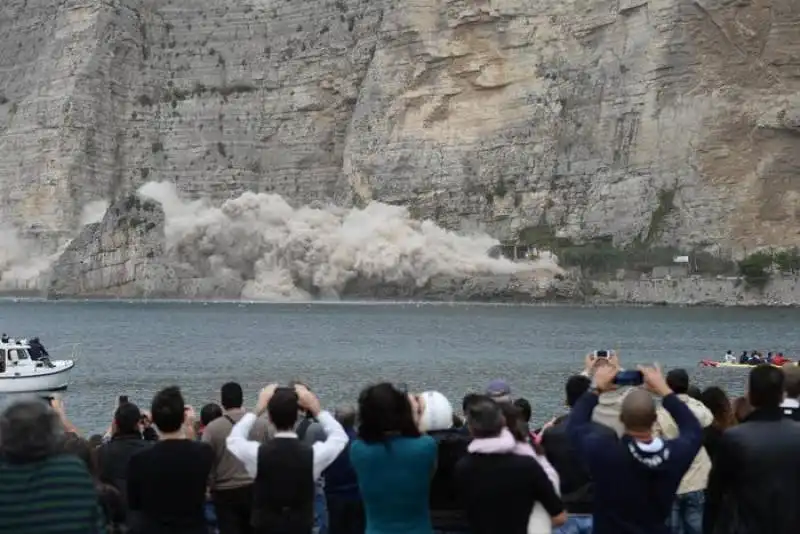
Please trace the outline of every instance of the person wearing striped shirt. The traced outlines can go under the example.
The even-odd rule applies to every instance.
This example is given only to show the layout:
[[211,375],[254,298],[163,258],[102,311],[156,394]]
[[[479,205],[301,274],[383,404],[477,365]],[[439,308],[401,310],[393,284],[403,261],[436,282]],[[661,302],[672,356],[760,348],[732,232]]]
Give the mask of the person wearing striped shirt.
[[0,415],[0,534],[105,534],[104,517],[99,505],[94,483],[84,463],[77,457],[63,452],[64,429],[59,414],[44,402],[38,399],[16,401]]

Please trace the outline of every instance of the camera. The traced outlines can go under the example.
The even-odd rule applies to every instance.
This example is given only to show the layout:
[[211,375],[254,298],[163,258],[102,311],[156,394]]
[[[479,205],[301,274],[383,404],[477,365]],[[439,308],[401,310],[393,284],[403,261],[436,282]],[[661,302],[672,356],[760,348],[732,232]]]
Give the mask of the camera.
[[639,386],[644,383],[643,376],[642,372],[637,370],[632,370],[630,371],[620,371],[615,377],[613,381],[615,385],[622,386]]

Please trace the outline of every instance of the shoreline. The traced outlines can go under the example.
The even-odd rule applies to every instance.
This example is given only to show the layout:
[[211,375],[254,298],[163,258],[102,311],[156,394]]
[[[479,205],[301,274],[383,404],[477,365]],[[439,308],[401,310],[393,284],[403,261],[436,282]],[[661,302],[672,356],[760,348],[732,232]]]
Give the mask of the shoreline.
[[707,308],[730,309],[800,309],[800,303],[793,302],[769,304],[761,302],[729,304],[712,301],[702,301],[684,302],[624,300],[593,298],[572,301],[548,300],[525,302],[517,302],[482,300],[408,299],[353,299],[331,300],[273,300],[162,298],[100,296],[60,298],[49,298],[24,292],[20,293],[4,291],[0,293],[0,303],[37,303],[41,304],[80,303],[148,304],[157,305],[175,304],[257,306],[433,306],[512,307],[600,309],[617,308]]
[[587,279],[574,272],[570,277],[551,281],[546,288],[534,278],[516,278],[511,276],[487,275],[454,280],[448,278],[432,279],[429,286],[418,288],[374,281],[347,288],[342,299],[245,299],[216,296],[203,297],[204,291],[195,291],[193,296],[168,297],[170,291],[154,291],[158,286],[127,288],[115,295],[119,288],[105,288],[85,294],[63,295],[48,294],[45,289],[31,289],[32,286],[0,290],[0,301],[79,302],[109,302],[260,305],[325,305],[468,305],[600,308],[623,307],[657,307],[752,308],[785,309],[800,308],[800,276],[775,275],[763,288],[749,287],[742,279],[734,277],[705,278],[700,276],[624,279]]

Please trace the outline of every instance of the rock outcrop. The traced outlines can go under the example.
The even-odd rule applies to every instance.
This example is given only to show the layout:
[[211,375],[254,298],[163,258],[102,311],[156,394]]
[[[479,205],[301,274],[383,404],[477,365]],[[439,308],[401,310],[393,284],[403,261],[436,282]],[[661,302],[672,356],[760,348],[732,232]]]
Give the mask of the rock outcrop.
[[124,298],[159,297],[173,297],[179,292],[178,277],[173,269],[164,262],[164,213],[159,203],[145,199],[134,194],[126,197],[110,207],[101,222],[86,225],[79,234],[69,245],[52,267],[47,294],[50,298],[71,297],[102,297],[111,296]]
[[[501,240],[523,228],[544,224],[575,240],[610,234],[616,242],[736,248],[800,244],[800,13],[795,0],[448,0],[334,0],[269,2],[262,0],[4,0],[0,34],[0,226],[11,225],[55,251],[78,232],[82,207],[95,200],[119,200],[148,180],[171,180],[188,196],[225,199],[247,190],[277,192],[299,205],[322,199],[352,205],[371,199],[408,206],[416,216],[433,218],[451,230],[479,225]],[[87,256],[88,268],[135,295],[142,287],[126,283],[134,253],[101,264]],[[98,227],[84,229],[63,261],[80,258],[80,247]],[[134,241],[140,236],[115,229]]]

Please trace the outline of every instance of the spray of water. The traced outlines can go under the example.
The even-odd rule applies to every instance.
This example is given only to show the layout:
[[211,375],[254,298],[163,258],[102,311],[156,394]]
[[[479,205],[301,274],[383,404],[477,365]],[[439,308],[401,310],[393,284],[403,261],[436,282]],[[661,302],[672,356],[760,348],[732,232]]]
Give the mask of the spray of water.
[[140,188],[139,195],[159,201],[165,210],[167,253],[172,261],[189,265],[203,277],[224,281],[238,278],[243,284],[242,299],[306,299],[313,294],[330,298],[339,297],[350,281],[361,278],[380,283],[416,284],[420,288],[436,275],[457,277],[484,274],[507,274],[534,269],[544,275],[551,275],[561,271],[553,260],[548,256],[534,262],[519,263],[489,257],[488,250],[498,242],[486,234],[459,235],[441,228],[432,222],[412,220],[405,208],[373,202],[362,209],[346,209],[334,206],[293,208],[279,195],[246,193],[217,207],[204,200],[188,201],[181,199],[173,184],[150,182]]

